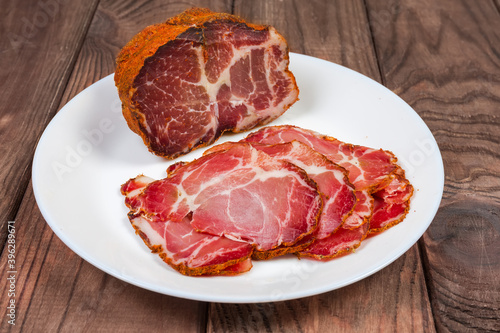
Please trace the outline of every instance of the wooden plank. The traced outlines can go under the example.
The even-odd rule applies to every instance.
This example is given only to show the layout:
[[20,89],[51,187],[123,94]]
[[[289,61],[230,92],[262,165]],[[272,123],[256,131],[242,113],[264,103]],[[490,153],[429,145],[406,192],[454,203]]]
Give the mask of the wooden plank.
[[208,332],[264,332],[424,332],[433,332],[432,316],[427,309],[426,288],[419,256],[417,252],[417,247],[413,247],[408,254],[403,256],[388,267],[362,281],[338,290],[316,296],[287,301],[255,304],[211,304],[209,313]]
[[[8,301],[15,299],[15,327],[3,319],[0,323],[0,331],[52,332],[57,331],[69,332],[80,331],[121,331],[125,328],[131,331],[170,329],[174,331],[199,331],[203,328],[206,309],[205,303],[185,300],[158,294],[133,286],[108,275],[87,263],[66,247],[53,233],[40,214],[38,208],[33,204],[34,198],[30,188],[22,204],[16,225],[16,251],[15,296],[7,297],[11,287],[10,282],[2,285],[0,291],[3,296],[0,300],[2,318],[9,318]],[[0,277],[4,282],[9,276],[6,257],[2,256],[0,263]]]
[[2,157],[0,161],[0,218],[0,244],[4,245],[6,234],[6,221],[13,220],[29,181],[32,157],[37,140],[48,122],[54,115],[89,25],[98,0],[70,4],[57,0],[34,1],[22,0],[20,1],[2,1],[0,5],[2,18],[0,46],[0,78],[3,83],[0,92],[0,133],[0,150]]
[[[423,272],[418,247],[414,246],[404,255],[395,262],[374,275],[355,284],[324,294],[296,300],[261,304],[211,304],[208,316],[208,332],[228,332],[237,331],[262,332],[325,332],[422,331],[434,332],[434,326]],[[253,1],[251,6],[247,1],[236,1],[235,12],[245,18],[275,26],[288,40],[292,51],[309,54],[342,64],[380,81],[379,72],[363,1],[287,1],[277,2]]]
[[291,52],[310,55],[337,63],[359,72],[378,81],[380,77],[372,44],[368,22],[366,18],[363,1],[328,1],[316,0],[304,2],[300,1],[245,1],[237,0],[235,6],[235,13],[250,21],[262,24],[269,24],[275,27],[287,40]]
[[[15,330],[51,332],[83,330],[88,331],[157,331],[161,329],[176,331],[204,331],[207,307],[205,303],[190,301],[153,293],[125,283],[106,274],[84,261],[65,246],[53,233],[45,222],[36,205],[30,184],[15,220],[17,241],[16,266],[18,270],[16,277],[16,326],[11,326],[4,319],[0,324],[0,331]],[[160,22],[197,2],[188,3],[157,1],[109,1],[100,3],[72,72],[59,108],[87,86],[114,71],[115,65],[114,60],[120,49],[132,36],[148,25]],[[0,278],[6,282],[8,259],[5,252],[0,261]],[[230,3],[222,1],[211,1],[209,5],[217,10],[230,10]],[[2,318],[6,318],[8,297],[3,297],[0,301]],[[4,296],[10,285],[2,283],[0,291]],[[56,23],[63,27],[71,22]],[[69,14],[68,19],[75,18]]]
[[[440,210],[424,237],[424,253],[436,327],[440,331],[500,331],[500,229],[499,225],[500,207],[500,122],[498,116],[500,105],[500,14],[493,1],[385,1],[367,0],[369,14],[379,13],[379,28],[374,30],[374,39],[384,80],[388,86],[402,96],[424,119],[435,135],[444,159],[446,179],[444,196]],[[370,14],[372,22],[376,17]]]
[[[53,234],[44,220],[40,218],[40,214],[38,208],[32,204],[28,207],[24,205],[23,213],[14,224],[15,245],[14,262],[9,262],[5,249],[2,254],[0,265],[0,275],[1,281],[10,281],[5,284],[1,284],[0,294],[5,296],[0,299],[0,313],[3,318],[8,318],[14,322],[10,323],[6,320],[0,321],[0,331],[5,332],[9,330],[14,331],[19,331],[30,303],[30,298],[36,283],[41,266],[44,263],[50,240]],[[9,305],[12,299],[14,302],[14,306]],[[53,259],[49,258],[49,263],[54,263]],[[13,271],[16,273],[9,273]]]

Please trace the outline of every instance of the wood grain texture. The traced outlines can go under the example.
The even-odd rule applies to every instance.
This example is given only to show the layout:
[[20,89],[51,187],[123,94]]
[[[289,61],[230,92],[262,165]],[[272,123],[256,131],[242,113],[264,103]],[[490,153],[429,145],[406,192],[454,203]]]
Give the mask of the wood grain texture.
[[211,304],[207,332],[355,332],[434,332],[433,318],[428,310],[427,298],[421,296],[426,294],[426,287],[417,248],[413,247],[407,255],[401,257],[389,267],[362,281],[335,291],[311,297],[289,301],[254,304]]
[[[16,326],[12,326],[3,319],[0,323],[0,329],[2,332],[7,331],[19,331],[25,318],[32,294],[36,286],[41,267],[46,259],[49,244],[49,240],[53,237],[53,233],[49,227],[41,217],[38,208],[32,204],[28,206],[25,205],[22,213],[18,215],[19,219],[15,223],[16,250],[15,257],[15,286],[11,288],[10,283],[6,284],[1,284],[0,294],[3,296],[0,300],[0,314],[6,319],[8,302],[11,298],[5,296],[13,289],[16,311]],[[1,281],[6,281],[12,275],[8,272],[13,269],[7,265],[7,255],[2,255],[0,263],[0,275]],[[47,259],[53,264],[53,259]],[[34,200],[32,194],[30,200]],[[74,256],[72,253],[68,256]]]
[[[202,331],[207,306],[203,303],[185,300],[158,294],[130,285],[106,274],[86,262],[70,250],[56,237],[33,203],[35,199],[30,189],[22,204],[16,225],[17,248],[16,257],[16,325],[12,326],[5,320],[0,321],[0,331],[51,332],[99,331],[116,332],[135,332],[145,330]],[[9,274],[6,265],[6,256],[0,262],[0,278],[5,282]],[[6,318],[8,297],[2,297],[0,301],[2,318]],[[0,291],[1,295],[7,295],[8,284],[2,285]]]
[[436,137],[444,159],[446,180],[442,206],[424,238],[424,253],[436,327],[441,331],[500,331],[500,222],[499,218],[500,204],[500,120],[500,14],[493,1],[377,1],[367,0],[368,12],[373,22],[377,13],[386,26],[374,30],[374,39],[385,84],[405,99],[424,119]]
[[442,331],[458,332],[465,331],[473,331],[496,332],[500,330],[500,208],[487,201],[463,199],[444,204],[437,214],[432,226],[424,236],[425,246],[425,254],[430,283],[431,298],[437,327]]
[[324,1],[320,0],[304,1],[296,0],[274,1],[251,1],[237,0],[235,4],[235,13],[250,21],[274,26],[287,40],[291,52],[305,54],[338,63],[374,79],[380,82],[380,77],[372,44],[371,35],[363,1]]
[[[263,304],[211,304],[208,316],[208,332],[238,332],[242,331],[255,332],[355,332],[434,331],[434,325],[418,248],[414,247],[394,263],[371,277],[355,284],[335,291],[312,297],[296,300]],[[256,2],[236,1],[235,13],[249,20],[255,20],[275,26],[287,38],[292,51],[304,53],[338,63],[351,68],[380,81],[380,76],[371,38],[370,26],[368,22],[363,1],[336,1],[328,2],[310,1]]]
[[6,221],[14,219],[30,178],[32,156],[38,139],[48,122],[54,115],[82,43],[95,10],[97,0],[80,2],[73,4],[55,0],[37,1],[22,0],[14,2],[10,1],[2,1],[0,5],[2,9],[0,30],[0,81],[2,85],[0,92],[0,153],[0,210],[0,241],[3,247],[6,235]]

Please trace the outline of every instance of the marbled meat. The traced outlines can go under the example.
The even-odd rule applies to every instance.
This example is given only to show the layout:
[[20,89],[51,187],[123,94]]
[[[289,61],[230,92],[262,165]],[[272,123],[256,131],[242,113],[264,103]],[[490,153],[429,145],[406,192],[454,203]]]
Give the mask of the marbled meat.
[[166,158],[174,158],[187,153],[193,149],[211,144],[225,131],[241,132],[272,121],[286,111],[298,98],[298,89],[293,75],[288,69],[289,58],[286,40],[272,27],[247,23],[239,17],[223,13],[215,13],[206,9],[192,8],[162,23],[148,27],[133,38],[121,51],[117,59],[115,81],[122,104],[123,114],[130,128],[141,137],[151,152]]

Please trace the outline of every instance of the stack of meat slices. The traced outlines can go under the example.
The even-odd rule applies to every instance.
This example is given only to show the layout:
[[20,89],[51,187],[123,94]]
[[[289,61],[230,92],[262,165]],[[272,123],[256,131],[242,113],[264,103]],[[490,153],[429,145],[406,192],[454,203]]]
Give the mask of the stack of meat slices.
[[130,211],[128,215],[135,230],[154,253],[158,253],[163,260],[182,274],[191,275],[233,275],[248,271],[252,266],[251,259],[268,259],[290,253],[303,257],[325,260],[353,251],[368,234],[382,231],[403,220],[408,210],[413,188],[404,175],[404,171],[397,165],[395,156],[387,151],[352,145],[294,126],[263,127],[240,142],[228,142],[212,147],[200,158],[188,163],[179,162],[169,166],[167,178],[155,181],[142,175],[127,181],[121,188]]
[[400,222],[404,219],[409,209],[410,199],[413,193],[413,187],[405,177],[404,171],[397,163],[397,158],[389,151],[350,144],[312,131],[289,125],[283,126],[269,126],[247,136],[243,141],[264,144],[277,144],[296,140],[305,144],[335,163],[346,169],[348,173],[348,178],[355,188],[356,204],[352,213],[338,230],[327,237],[318,238],[306,249],[298,253],[299,257],[312,257],[318,259],[330,259],[344,253],[351,252],[360,245],[361,241],[366,238],[368,234],[374,234],[383,231]]

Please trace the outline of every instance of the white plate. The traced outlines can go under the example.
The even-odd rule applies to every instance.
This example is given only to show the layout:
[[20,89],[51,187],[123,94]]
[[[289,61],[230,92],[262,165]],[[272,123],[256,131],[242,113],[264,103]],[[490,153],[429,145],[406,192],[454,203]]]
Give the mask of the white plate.
[[[391,263],[409,249],[423,234],[433,219],[441,200],[444,181],[443,165],[439,149],[430,131],[420,117],[403,100],[375,81],[344,67],[319,59],[291,53],[290,67],[296,77],[300,92],[300,100],[272,125],[292,124],[317,131],[351,143],[391,150],[396,154],[416,190],[411,202],[411,210],[404,222],[377,236],[364,241],[355,253],[327,262],[299,260],[292,256],[257,262],[249,273],[231,277],[186,277],[173,270],[150,251],[135,233],[126,216],[128,211],[119,190],[121,184],[130,178],[142,173],[157,179],[164,178],[167,166],[171,163],[149,153],[139,136],[129,130],[121,114],[121,106],[111,74],[84,90],[59,111],[44,131],[35,153],[32,172],[35,197],[44,218],[59,238],[82,258],[105,272],[130,283],[160,293],[202,301],[242,303],[277,301],[314,295],[345,286],[371,275]],[[189,161],[202,155],[203,148],[179,159]],[[218,141],[238,140],[246,134],[226,135]]]

